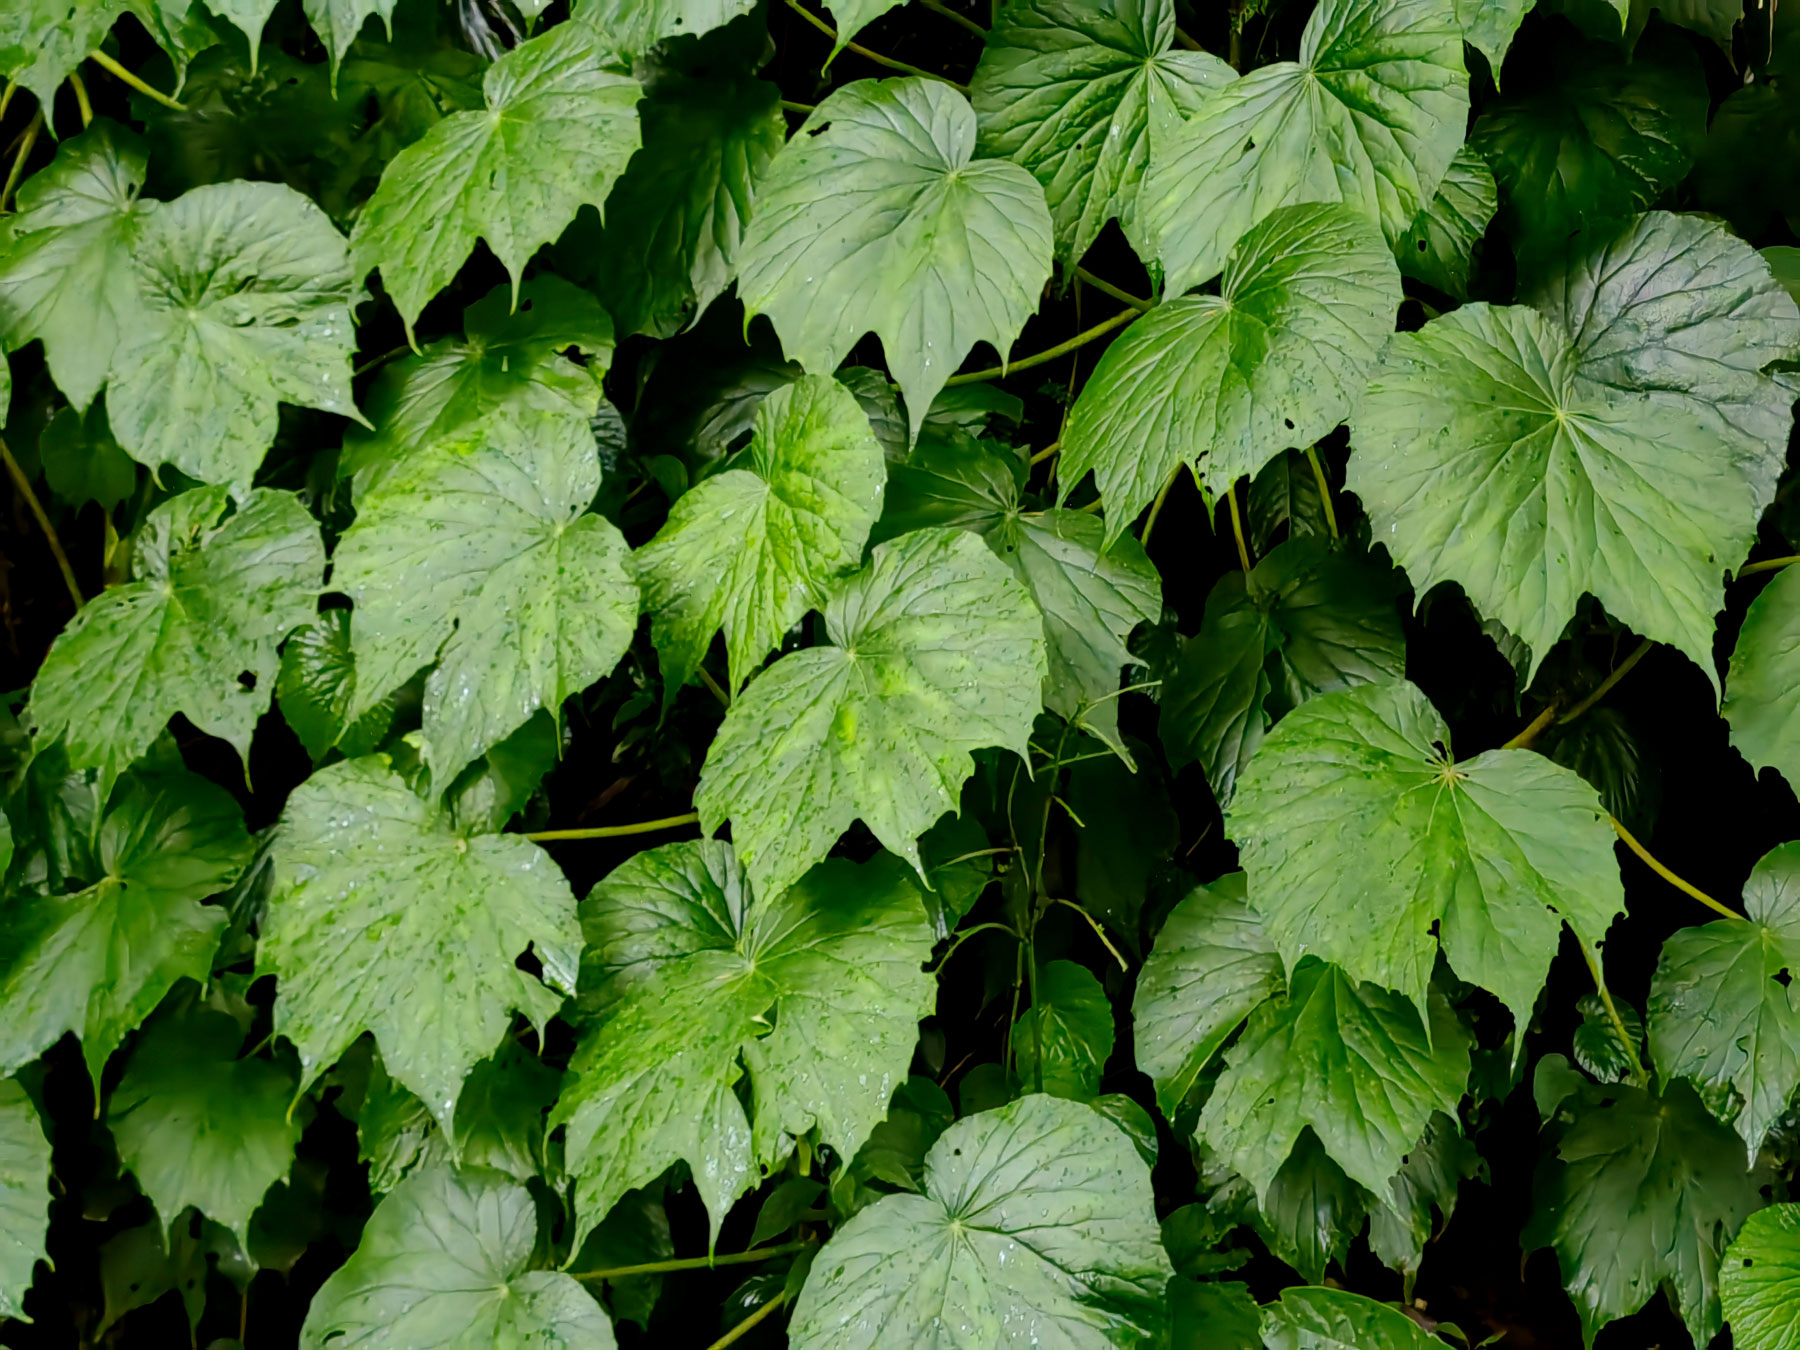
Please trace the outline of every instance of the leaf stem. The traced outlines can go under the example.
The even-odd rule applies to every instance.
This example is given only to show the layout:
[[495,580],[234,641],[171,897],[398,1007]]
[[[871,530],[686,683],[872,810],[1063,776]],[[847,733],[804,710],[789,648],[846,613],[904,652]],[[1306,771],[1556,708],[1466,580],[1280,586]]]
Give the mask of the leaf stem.
[[1341,537],[1331,491],[1328,480],[1314,446],[1308,445],[1305,452],[1313,471],[1321,499],[1331,539],[1336,540]]
[[950,8],[939,0],[919,0],[924,7],[953,21],[978,37],[985,39],[987,35],[987,30],[974,21]]
[[1638,645],[1593,691],[1568,711],[1555,719],[1559,725],[1574,721],[1602,699],[1648,652],[1654,644],[1650,639],[1642,639]]
[[1605,982],[1600,966],[1586,944],[1582,942],[1581,948],[1599,997],[1611,1023],[1615,1034],[1626,1054],[1634,1082],[1638,1087],[1647,1089],[1649,1085],[1641,1060],[1641,1051],[1634,1043],[1619,1013]]
[[71,71],[68,80],[77,102],[78,110],[84,130],[91,126],[94,115],[86,86],[77,72]]
[[536,842],[584,840],[628,836],[655,832],[699,823],[699,812],[689,812],[682,815],[616,826],[541,831],[522,834],[523,838]]
[[672,1272],[760,1262],[800,1251],[814,1244],[809,1240],[799,1240],[773,1247],[755,1248],[747,1251],[707,1257],[680,1258],[584,1272],[571,1272],[577,1281],[611,1280],[630,1276]]
[[729,709],[731,702],[730,695],[718,684],[716,679],[701,665],[697,670],[702,681],[723,707]]
[[1198,42],[1177,25],[1175,29],[1175,39],[1178,46],[1190,51],[1202,51],[1206,50]]
[[1059,453],[1060,449],[1060,439],[1053,442],[1042,450],[1033,454],[1029,461],[1030,466],[1035,466]]
[[40,130],[44,124],[44,113],[41,105],[35,112],[31,121],[18,140],[16,152],[3,186],[0,190],[0,212],[5,212],[22,175],[25,163],[34,147]]
[[1557,705],[1553,702],[1545,707],[1528,725],[1502,745],[1500,749],[1526,749],[1533,743],[1541,732],[1557,719]]
[[186,111],[186,106],[173,97],[165,94],[151,86],[102,50],[95,49],[89,52],[90,59],[124,83],[156,102],[175,111]]
[[1228,487],[1227,499],[1234,538],[1242,570],[1247,574],[1253,569],[1245,537],[1239,508],[1236,496],[1236,486],[1235,482]]
[[1118,964],[1122,972],[1128,971],[1128,964],[1107,936],[1099,922],[1080,905],[1065,898],[1055,897],[1049,903],[1062,905],[1072,909],[1085,919],[1102,944]]
[[1158,493],[1152,504],[1139,540],[1140,546],[1147,549],[1156,523],[1166,500],[1180,471],[1179,465],[1165,483]]
[[707,1350],[723,1350],[735,1343],[785,1304],[788,1298],[788,1291],[784,1289],[713,1343]]
[[942,970],[949,960],[966,940],[984,931],[1003,931],[1018,939],[1018,933],[1003,922],[986,922],[953,934],[949,946],[942,957],[932,969],[934,973]]
[[1140,312],[1146,312],[1155,307],[1155,301],[1142,299],[1089,272],[1084,268],[1077,266],[1074,270],[1077,277],[1085,284],[1112,298],[1128,305]]
[[786,111],[806,115],[814,111],[817,105],[798,102],[784,99],[778,100],[782,109]]
[[4,118],[20,86],[14,81],[9,80],[0,92],[0,119]]
[[995,367],[953,375],[946,382],[947,388],[994,379],[1055,360],[1101,337],[1137,317],[1138,310],[1127,308],[1062,343],[1029,356],[1008,362],[1004,367]]
[[[945,76],[888,57],[850,41],[844,41],[842,48],[882,66],[907,74],[941,81],[952,86],[967,96],[971,92],[967,86]],[[805,8],[798,0],[787,0],[788,6],[809,23],[830,38],[835,46],[839,45],[839,35],[837,29]]]
[[1664,880],[1724,917],[1736,919],[1741,917],[1737,913],[1674,873],[1652,855],[1616,817],[1608,817],[1617,834],[1630,850]]
[[1800,562],[1800,555],[1789,555],[1746,564],[1737,573],[1738,578],[1762,572],[1778,570]]
[[19,493],[44,534],[70,596],[77,611],[83,606],[84,600],[71,565],[58,536],[32,486],[4,440],[0,438],[0,458]]

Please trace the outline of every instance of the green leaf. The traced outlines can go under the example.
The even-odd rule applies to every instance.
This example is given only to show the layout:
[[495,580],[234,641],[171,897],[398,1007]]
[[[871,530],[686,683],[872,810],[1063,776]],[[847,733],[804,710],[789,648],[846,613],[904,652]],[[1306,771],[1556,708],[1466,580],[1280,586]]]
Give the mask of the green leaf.
[[1136,539],[1122,538],[1108,546],[1101,522],[1088,513],[1061,509],[1022,511],[1016,471],[989,442],[927,435],[901,465],[892,465],[877,538],[888,538],[931,525],[954,526],[978,532],[1029,591],[1043,615],[1050,671],[1043,702],[1055,713],[1093,733],[1122,753],[1116,725],[1120,667],[1136,663],[1125,642],[1137,624],[1156,621],[1162,611],[1160,578]]
[[1270,460],[1249,483],[1245,496],[1245,519],[1253,557],[1268,551],[1282,527],[1287,526],[1287,539],[1310,535],[1325,536],[1330,534],[1318,478],[1304,453],[1292,449]]
[[1200,109],[1207,96],[1237,77],[1225,62],[1204,52],[1172,50],[1176,23],[1174,0],[1130,0],[1100,7],[1073,0],[1026,0],[1000,9],[972,80],[972,100],[979,126],[978,153],[1016,162],[1031,171],[1045,189],[1061,259],[1079,261],[1108,221],[1116,218],[1142,257],[1152,253],[1139,206],[1153,118],[1190,117]]
[[369,1164],[368,1182],[371,1193],[378,1197],[392,1191],[406,1176],[421,1167],[448,1162],[451,1150],[424,1102],[392,1080],[378,1054],[372,1051],[367,1080],[361,1099],[353,1111],[358,1137],[357,1162]]
[[[449,1121],[467,1073],[499,1043],[515,1011],[542,1027],[574,987],[580,936],[573,897],[547,853],[518,835],[457,835],[446,814],[416,797],[380,756],[333,764],[312,774],[289,798],[270,849],[275,878],[257,951],[257,975],[276,974],[275,1027],[300,1051],[303,1085],[310,1084],[364,1031],[372,1032],[392,1076],[424,1101],[441,1124]],[[528,946],[542,971],[544,984],[514,964]]]
[[1566,1288],[1579,1314],[1587,1346],[1601,1328],[1638,1310],[1664,1285],[1697,1344],[1708,1344],[1720,1329],[1719,1275],[1722,1252],[1748,1214],[1761,1206],[1760,1179],[1746,1170],[1740,1141],[1710,1116],[1690,1086],[1677,1081],[1659,1098],[1631,1085],[1594,1086],[1585,1084],[1561,1103],[1547,1130],[1548,1148],[1535,1185],[1534,1212],[1522,1235],[1526,1249],[1549,1246],[1556,1252]]
[[221,789],[183,771],[132,774],[120,783],[98,831],[97,878],[77,894],[12,895],[0,909],[0,1072],[11,1073],[34,1059],[69,1031],[79,1036],[90,1073],[96,1084],[110,1054],[183,976],[206,983],[225,918],[224,910],[199,903],[231,885],[250,860],[252,848],[235,801]]
[[1249,1221],[1275,1256],[1298,1271],[1307,1281],[1323,1281],[1329,1264],[1344,1262],[1352,1243],[1364,1227],[1369,1205],[1368,1196],[1331,1158],[1311,1127],[1303,1128],[1295,1146],[1260,1199],[1252,1201]]
[[1150,171],[1145,190],[1145,211],[1172,296],[1218,275],[1236,241],[1276,208],[1306,202],[1340,202],[1380,227],[1389,241],[1399,241],[1431,199],[1462,142],[1470,103],[1460,27],[1452,0],[1324,0],[1306,22],[1297,62],[1278,62],[1249,72],[1206,101],[1185,124],[1153,123]]
[[[465,338],[445,337],[383,370],[365,399],[374,431],[348,433],[339,473],[362,475],[358,488],[366,487],[392,466],[496,411],[570,413],[591,419],[601,404],[601,383],[613,345],[612,323],[592,295],[549,274],[538,274],[520,285],[516,308],[509,288],[497,288],[463,312]],[[589,358],[581,364],[564,354],[572,351]]]
[[576,0],[572,18],[596,31],[604,48],[632,57],[640,56],[665,39],[676,36],[702,34],[722,26],[754,9],[757,0]]
[[635,110],[640,87],[628,76],[607,68],[615,57],[584,24],[565,22],[496,59],[484,77],[487,110],[452,113],[393,159],[356,224],[350,243],[359,271],[377,267],[409,333],[427,302],[453,279],[478,240],[484,241],[518,287],[523,268],[540,246],[553,241],[584,203],[598,208],[640,143]]
[[800,1296],[789,1332],[794,1350],[849,1350],[952,1338],[958,1344],[1023,1347],[1030,1338],[1071,1345],[1133,1345],[1152,1338],[1165,1327],[1164,1286],[1173,1273],[1158,1237],[1148,1170],[1122,1131],[1084,1105],[1044,1096],[1031,1096],[953,1124],[929,1151],[924,1194],[888,1196],[860,1212],[831,1236]]
[[1026,592],[980,541],[961,531],[928,528],[875,548],[868,567],[834,587],[824,614],[831,645],[785,655],[735,699],[708,751],[694,802],[709,836],[729,817],[738,855],[758,892],[777,895],[823,856],[859,817],[883,845],[923,871],[915,841],[941,814],[956,808],[961,786],[973,770],[971,751],[996,744],[1024,756],[1047,670],[1041,617]]
[[1231,251],[1217,296],[1197,295],[1166,302],[1138,320],[1108,347],[1069,414],[1058,475],[1065,497],[1090,470],[1107,508],[1107,539],[1119,537],[1184,463],[1216,494],[1224,494],[1239,477],[1253,475],[1288,446],[1306,446],[1326,435],[1349,414],[1374,364],[1401,297],[1393,255],[1371,226],[1347,207],[1305,204],[1268,213]]
[[1370,1247],[1384,1264],[1413,1276],[1419,1271],[1425,1246],[1452,1218],[1462,1180],[1485,1177],[1485,1165],[1474,1142],[1463,1136],[1455,1119],[1442,1113],[1434,1115],[1424,1137],[1407,1155],[1384,1196],[1385,1203],[1371,1206],[1369,1237]]
[[[830,860],[781,893],[753,892],[729,846],[707,839],[640,852],[610,875],[583,903],[584,1008],[592,1014],[552,1121],[567,1124],[566,1158],[576,1180],[579,1243],[627,1190],[651,1181],[677,1160],[687,1161],[711,1219],[714,1240],[732,1202],[750,1185],[756,1165],[769,1171],[811,1128],[843,1158],[851,1158],[883,1116],[896,1084],[903,1081],[918,1038],[917,1022],[934,1008],[935,982],[922,970],[933,942],[917,893],[898,859],[884,857],[863,865]],[[733,1091],[741,1056],[749,1071],[756,1108],[749,1120]]]
[[834,370],[866,332],[881,338],[889,370],[903,392],[914,439],[934,398],[977,341],[987,341],[1004,356],[1036,304],[1051,267],[1052,225],[1042,189],[1023,167],[974,157],[976,115],[954,89],[939,81],[903,78],[857,82],[831,93],[770,164],[740,250],[738,292],[749,314],[769,317],[788,357],[820,375]]
[[1037,970],[1033,1005],[1015,1022],[1011,1037],[1018,1079],[1033,1090],[1084,1102],[1097,1097],[1103,1071],[1113,1049],[1114,1032],[1112,1008],[1098,979],[1087,968],[1070,961],[1051,961]]
[[[1230,819],[1266,930],[1290,971],[1307,954],[1343,966],[1349,977],[1396,990],[1422,1010],[1438,944],[1460,977],[1495,992],[1524,1028],[1558,946],[1562,920],[1592,949],[1624,906],[1611,831],[1595,792],[1575,774],[1529,751],[1499,749],[1459,762],[1447,753],[1450,731],[1420,691],[1408,683],[1366,685],[1313,699],[1273,730],[1240,784]],[[1373,1191],[1386,1180],[1363,1181]]]
[[256,720],[269,705],[278,667],[277,645],[286,633],[312,620],[326,562],[317,524],[292,493],[255,490],[227,517],[227,489],[209,488],[180,494],[155,509],[137,535],[134,554],[135,581],[108,589],[85,605],[55,641],[32,686],[30,714],[41,737],[63,741],[72,768],[98,767],[107,786],[147,749],[174,714],[182,713],[200,730],[230,742],[245,761]]
[[1423,595],[1442,580],[1458,582],[1482,616],[1499,622],[1529,648],[1532,678],[1588,593],[1631,630],[1681,649],[1712,678],[1713,617],[1722,604],[1723,574],[1746,556],[1768,495],[1773,447],[1748,444],[1674,402],[1600,387],[1584,376],[1580,349],[1565,331],[1533,309],[1473,304],[1394,339],[1353,422],[1347,486],[1367,508],[1373,530]]
[[1685,42],[1646,42],[1629,58],[1611,43],[1556,42],[1527,73],[1532,78],[1524,89],[1513,86],[1483,112],[1473,128],[1469,144],[1491,166],[1500,194],[1500,218],[1521,258],[1533,258],[1559,247],[1568,234],[1647,207],[1687,174],[1705,136],[1708,99],[1700,64]]
[[[46,479],[54,493],[64,501],[77,506],[93,501],[108,511],[130,496],[137,486],[137,466],[113,438],[103,407],[90,406],[85,415],[71,407],[60,410],[45,427],[39,438],[38,448]],[[0,396],[0,417],[4,417],[4,398]]]
[[1791,783],[1800,783],[1800,706],[1792,696],[1800,671],[1800,568],[1789,567],[1777,573],[1749,605],[1732,654],[1721,713],[1729,725],[1731,745],[1757,770],[1773,767]]
[[657,66],[638,108],[644,142],[612,189],[594,268],[597,291],[624,335],[642,333],[670,338],[705,310],[734,280],[741,241],[770,162],[786,141],[786,125],[776,85],[734,72],[702,68],[691,73],[671,65]]
[[107,1102],[107,1125],[117,1143],[120,1159],[133,1173],[166,1227],[171,1229],[190,1204],[246,1242],[250,1219],[269,1187],[289,1173],[305,1119],[290,1114],[298,1086],[292,1069],[254,1056],[238,1058],[244,1036],[235,1020],[222,1014],[199,1010],[185,1016],[159,1020],[134,1045],[123,1076]]
[[835,1206],[842,1197],[840,1181],[849,1181],[857,1203],[839,1206],[848,1215],[879,1198],[881,1192],[871,1191],[866,1183],[879,1182],[913,1192],[922,1191],[927,1151],[957,1117],[948,1095],[930,1079],[914,1075],[896,1088],[884,1119],[876,1124],[840,1179],[834,1175],[833,1200]]
[[1171,1346],[1178,1350],[1263,1350],[1259,1309],[1246,1284],[1234,1282],[1205,1282],[1178,1278],[1170,1284]]
[[602,482],[598,453],[586,422],[568,413],[501,411],[420,450],[379,479],[359,500],[357,521],[343,536],[334,555],[333,586],[353,598],[351,634],[357,677],[348,715],[354,722],[427,664],[436,663],[424,686],[423,747],[437,786],[446,787],[469,762],[519,728],[540,707],[557,717],[564,700],[609,673],[626,649],[637,623],[638,599],[623,538],[608,520],[586,512]]
[[1371,984],[1358,984],[1340,968],[1310,962],[1293,972],[1287,996],[1265,1003],[1252,1013],[1243,1035],[1225,1055],[1225,1068],[1200,1117],[1199,1136],[1250,1182],[1259,1196],[1265,1196],[1304,1128],[1311,1127],[1331,1158],[1358,1184],[1377,1195],[1384,1193],[1407,1153],[1422,1138],[1434,1110],[1454,1114],[1469,1074],[1469,1038],[1441,995],[1431,998],[1429,1029],[1404,1000]]
[[823,6],[829,10],[838,31],[838,36],[829,59],[834,59],[862,28],[905,1],[903,0],[835,0]]
[[34,1279],[36,1262],[46,1256],[51,1151],[36,1107],[16,1079],[0,1079],[0,1317],[30,1321],[23,1311],[23,1300]]
[[[397,0],[302,0],[305,16],[326,49],[334,80],[339,76],[346,54],[363,30],[369,17],[377,17],[391,38],[393,28],[392,19]],[[255,48],[255,34],[250,45]]]
[[1783,1114],[1800,1082],[1800,998],[1790,980],[1800,969],[1800,845],[1788,843],[1770,852],[1758,862],[1744,888],[1745,919],[1725,919],[1679,930],[1665,941],[1648,1000],[1651,1051],[1662,1078],[1688,1078],[1701,1090],[1729,1084],[1740,1106],[1734,1124],[1752,1165],[1768,1131]]
[[1464,41],[1482,52],[1497,83],[1504,58],[1518,29],[1532,6],[1531,0],[1454,0],[1457,18],[1462,30]]
[[1179,660],[1162,687],[1160,734],[1173,766],[1198,760],[1219,803],[1230,805],[1240,774],[1259,748],[1272,721],[1316,695],[1403,676],[1405,640],[1396,603],[1404,585],[1401,575],[1369,554],[1316,537],[1301,536],[1284,542],[1259,560],[1251,572],[1227,571],[1209,595],[1199,635],[1182,643]]
[[1279,1300],[1263,1308],[1262,1335],[1268,1350],[1434,1350],[1445,1343],[1394,1307],[1342,1289],[1315,1287],[1285,1289]]
[[1281,963],[1246,897],[1244,873],[1234,871],[1210,885],[1194,887],[1171,911],[1140,973],[1132,1006],[1137,1066],[1152,1077],[1163,1116],[1173,1121],[1181,1102],[1226,1040],[1252,1011],[1283,988]]
[[1598,994],[1585,994],[1576,1003],[1582,1019],[1571,1035],[1571,1046],[1576,1064],[1600,1082],[1619,1082],[1635,1078],[1642,1065],[1642,1049],[1645,1037],[1643,1020],[1632,1005],[1615,999],[1615,1009],[1626,1031],[1622,1038]]
[[129,11],[129,0],[18,0],[0,14],[0,75],[9,83],[16,82],[32,92],[41,107],[54,107],[56,91],[102,41],[118,18]]
[[1800,1342],[1800,1322],[1795,1321],[1795,1308],[1800,1305],[1800,1204],[1775,1204],[1750,1215],[1725,1254],[1722,1276],[1722,1303],[1724,1318],[1731,1328],[1734,1344],[1746,1350],[1793,1350]]
[[643,585],[664,676],[665,705],[694,677],[719,629],[725,632],[731,692],[735,693],[806,612],[822,604],[833,583],[859,567],[871,527],[879,513],[887,461],[852,393],[829,376],[812,375],[775,390],[761,403],[744,465],[707,478],[676,501],[658,535],[633,556],[633,569]]
[[339,748],[347,759],[367,754],[376,749],[389,731],[396,706],[391,693],[352,722],[349,715],[355,692],[356,671],[351,646],[350,611],[339,608],[324,611],[317,621],[293,633],[284,643],[275,694],[283,715],[315,763],[321,762],[332,748]]
[[325,1282],[313,1299],[300,1334],[301,1350],[347,1345],[441,1346],[446,1350],[526,1350],[613,1350],[612,1327],[599,1305],[566,1273],[531,1269],[539,1222],[531,1193],[502,1174],[481,1168],[457,1170],[441,1163],[409,1176],[377,1206],[352,1257]]
[[1137,747],[1143,760],[1134,771],[1127,760],[1114,756],[1086,759],[1072,766],[1065,796],[1074,815],[1082,822],[1076,841],[1074,895],[1088,914],[1117,936],[1130,955],[1141,955],[1142,917],[1146,902],[1181,840],[1180,819],[1171,798],[1170,783],[1154,755],[1144,754],[1141,745]]
[[1493,172],[1477,152],[1465,145],[1452,161],[1431,202],[1416,217],[1407,233],[1396,242],[1395,251],[1402,274],[1431,286],[1460,301],[1466,299],[1474,249],[1486,233],[1499,205]]

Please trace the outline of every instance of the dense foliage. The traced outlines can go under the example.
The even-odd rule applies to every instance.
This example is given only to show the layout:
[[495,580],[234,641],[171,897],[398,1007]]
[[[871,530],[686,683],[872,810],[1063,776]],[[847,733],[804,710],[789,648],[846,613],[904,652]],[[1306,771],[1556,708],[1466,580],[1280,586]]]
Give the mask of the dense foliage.
[[0,599],[12,688],[0,720],[0,1341],[8,1345],[1275,1347],[1800,1345],[1800,566],[1800,473],[1789,466],[1800,348],[1800,17],[1756,0],[916,0],[58,0],[0,4],[0,399],[9,490]]

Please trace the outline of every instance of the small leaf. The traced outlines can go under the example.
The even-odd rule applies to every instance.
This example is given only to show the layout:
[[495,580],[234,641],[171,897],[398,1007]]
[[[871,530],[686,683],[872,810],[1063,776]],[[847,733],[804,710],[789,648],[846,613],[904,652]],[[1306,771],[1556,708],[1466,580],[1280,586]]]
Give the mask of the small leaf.
[[1383,1263],[1412,1276],[1419,1271],[1425,1244],[1451,1220],[1462,1181],[1486,1176],[1486,1166],[1474,1142],[1464,1136],[1454,1118],[1442,1113],[1434,1115],[1424,1137],[1410,1150],[1380,1203],[1371,1206],[1369,1240],[1371,1248]]
[[1431,202],[1416,217],[1407,233],[1394,244],[1401,274],[1427,284],[1460,301],[1467,298],[1474,248],[1483,238],[1499,206],[1494,175],[1480,155],[1465,145],[1452,161]]
[[1019,1081],[1036,1091],[1079,1101],[1090,1101],[1098,1095],[1101,1076],[1113,1049],[1114,1033],[1112,1008],[1098,979],[1088,969],[1071,961],[1051,961],[1037,970],[1035,1001],[1012,1028],[1011,1040]]
[[30,1321],[23,1311],[23,1299],[33,1283],[36,1263],[46,1257],[51,1150],[35,1105],[15,1078],[0,1080],[0,1317]]
[[350,612],[340,607],[324,611],[317,621],[292,633],[283,646],[275,693],[283,715],[315,763],[321,762],[332,748],[339,748],[347,759],[371,753],[387,735],[396,708],[392,694],[382,699],[352,723],[347,719],[355,697],[356,672],[350,633]]
[[1262,1331],[1267,1350],[1435,1350],[1444,1343],[1398,1309],[1346,1290],[1327,1288],[1292,1288],[1284,1291],[1280,1299],[1264,1308]]

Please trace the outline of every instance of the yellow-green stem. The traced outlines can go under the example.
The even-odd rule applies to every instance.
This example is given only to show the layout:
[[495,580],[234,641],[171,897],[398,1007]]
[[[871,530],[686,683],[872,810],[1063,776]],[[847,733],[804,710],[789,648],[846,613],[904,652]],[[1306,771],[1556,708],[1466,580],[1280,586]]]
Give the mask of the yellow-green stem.
[[586,840],[629,836],[677,828],[699,822],[699,813],[689,812],[682,815],[648,821],[616,826],[554,830],[527,833],[522,836],[535,842]]
[[974,21],[950,8],[939,0],[919,0],[924,7],[951,20],[975,35],[985,39],[987,30]]
[[[931,71],[902,62],[873,51],[854,42],[843,42],[844,49],[882,66],[907,74],[937,80],[950,85],[966,95],[971,92],[967,86]],[[797,0],[787,0],[789,7],[815,28],[830,38],[835,46],[839,43],[838,32],[833,26],[809,11]]]
[[708,1257],[678,1258],[584,1272],[572,1272],[573,1278],[579,1281],[614,1280],[631,1276],[701,1269],[759,1262],[798,1252],[813,1244],[808,1241],[796,1241],[777,1246]]
[[1648,1087],[1648,1079],[1641,1062],[1641,1051],[1633,1041],[1619,1013],[1605,982],[1603,973],[1593,954],[1582,943],[1582,950],[1599,996],[1621,1046],[1625,1051],[1634,1083],[1640,1087]]
[[1643,846],[1621,822],[1609,816],[1613,828],[1627,847],[1664,880],[1724,917],[1736,919],[1741,916],[1706,893],[1677,875],[1658,860]]
[[0,211],[4,213],[23,174],[24,166],[34,146],[40,130],[44,124],[44,113],[41,105],[18,140],[16,152],[3,187],[0,185]]
[[945,383],[951,387],[986,381],[1052,361],[1077,349],[1101,337],[1135,318],[1138,311],[1128,308],[1063,342],[1038,353],[1011,361],[1005,367],[993,367],[951,376]]
[[1029,462],[1032,467],[1058,454],[1060,448],[1060,439],[1032,455]]
[[1648,639],[1643,639],[1635,649],[1587,696],[1557,718],[1558,724],[1568,723],[1580,717],[1603,698],[1649,651],[1654,644]]
[[789,1293],[784,1289],[713,1343],[707,1350],[723,1350],[735,1343],[783,1306],[787,1300]]
[[1557,718],[1557,706],[1553,703],[1544,708],[1526,727],[1502,745],[1500,749],[1526,749],[1537,739],[1535,738]]
[[1779,570],[1800,561],[1800,555],[1789,555],[1746,564],[1738,571],[1737,576],[1741,577],[1767,571]]
[[173,97],[154,88],[102,50],[96,49],[89,53],[90,59],[124,83],[156,102],[175,111],[186,111],[185,105]]
[[1340,538],[1340,534],[1330,486],[1315,447],[1309,445],[1305,452],[1312,469],[1320,495],[1329,533],[1334,540]]
[[1242,570],[1247,573],[1252,570],[1252,563],[1248,549],[1236,496],[1236,486],[1234,482],[1227,490],[1227,501],[1234,538]]
[[1075,267],[1075,275],[1085,284],[1141,312],[1146,312],[1155,307],[1155,302],[1136,296],[1089,272],[1084,268]]
[[4,440],[0,438],[0,457],[17,490],[42,531],[61,573],[68,592],[76,608],[80,609],[85,602],[72,567],[56,532],[26,476]]
[[1164,504],[1180,471],[1179,467],[1170,476],[1158,493],[1152,504],[1140,537],[1140,546],[1147,548]]
[[69,82],[76,99],[79,113],[84,130],[91,126],[94,114],[86,87],[77,72],[70,72]]

